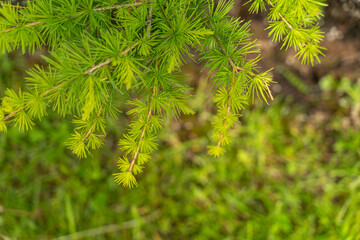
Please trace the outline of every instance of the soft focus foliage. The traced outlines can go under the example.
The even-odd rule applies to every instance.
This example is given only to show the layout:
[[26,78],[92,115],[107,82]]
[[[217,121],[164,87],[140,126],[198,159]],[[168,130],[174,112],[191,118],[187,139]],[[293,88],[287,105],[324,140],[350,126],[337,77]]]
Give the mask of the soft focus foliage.
[[[223,157],[209,158],[206,153],[209,142],[209,121],[197,125],[198,118],[187,119],[185,124],[194,126],[191,131],[198,134],[191,140],[181,140],[189,131],[183,128],[176,132],[171,130],[172,123],[168,122],[159,134],[162,144],[154,157],[154,164],[150,165],[134,190],[118,188],[111,175],[120,152],[116,150],[117,140],[125,129],[125,118],[110,122],[109,135],[102,150],[95,150],[92,157],[100,160],[75,158],[67,149],[65,141],[72,130],[71,121],[65,121],[52,113],[26,135],[12,128],[0,136],[0,234],[11,239],[50,239],[70,234],[68,238],[109,240],[116,239],[192,239],[207,240],[211,239],[288,240],[307,239],[311,240],[326,239],[334,240],[345,239],[357,240],[359,234],[360,218],[358,210],[360,203],[360,133],[355,126],[347,123],[360,121],[350,120],[359,103],[359,85],[346,78],[337,79],[330,75],[321,79],[319,85],[323,92],[317,93],[319,103],[331,106],[336,111],[324,119],[322,111],[310,114],[306,105],[278,97],[275,103],[265,109],[258,106],[254,109],[245,111],[242,126],[233,131],[233,145]],[[204,103],[209,97],[202,82],[189,106],[201,114],[208,114]],[[15,80],[10,87],[18,85]],[[20,60],[13,64],[22,64]]]
[[[50,115],[50,121],[45,120],[26,136],[12,128],[0,137],[0,210],[0,233],[15,239],[49,239],[77,232],[80,237],[85,231],[91,229],[88,239],[197,239],[250,239],[254,240],[271,239],[332,239],[347,239],[356,240],[359,235],[360,223],[358,208],[360,201],[360,153],[357,147],[360,143],[360,133],[350,126],[343,130],[342,124],[345,108],[334,115],[331,121],[317,119],[316,115],[304,118],[305,108],[289,101],[277,101],[265,112],[260,108],[245,113],[243,126],[236,131],[233,146],[222,158],[209,158],[206,154],[207,138],[203,136],[178,144],[177,134],[168,130],[160,135],[160,140],[174,146],[170,148],[161,147],[155,154],[153,165],[149,166],[135,190],[118,189],[111,176],[112,166],[116,156],[108,155],[120,134],[114,122],[110,130],[110,142],[104,146],[105,151],[94,151],[94,157],[103,161],[73,159],[63,143],[72,128],[67,124]],[[93,229],[109,225],[113,226],[100,234]],[[207,129],[198,125],[195,130],[206,133]],[[331,92],[326,92],[322,95],[326,99]],[[342,97],[349,97],[343,91]],[[53,132],[53,127],[59,131]]]

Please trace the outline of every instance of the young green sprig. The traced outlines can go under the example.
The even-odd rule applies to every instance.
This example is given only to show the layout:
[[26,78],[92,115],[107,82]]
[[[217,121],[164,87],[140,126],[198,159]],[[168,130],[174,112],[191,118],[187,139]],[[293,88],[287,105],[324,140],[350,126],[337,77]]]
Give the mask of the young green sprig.
[[323,15],[322,10],[327,5],[325,0],[255,0],[250,0],[246,3],[251,3],[249,10],[252,13],[256,13],[266,11],[266,5],[268,5],[270,9],[268,15],[269,26],[267,29],[274,42],[283,42],[281,49],[285,48],[286,50],[292,46],[297,53],[296,56],[300,59],[303,64],[309,64],[314,65],[315,60],[321,63],[320,56],[324,56],[323,50],[327,50],[319,44],[324,39],[324,34],[320,29],[317,22]]
[[259,54],[260,50],[257,46],[256,41],[251,40],[251,35],[249,31],[249,23],[243,23],[238,19],[231,18],[231,19],[224,18],[233,7],[233,2],[219,1],[218,6],[211,5],[209,6],[207,27],[214,32],[213,37],[204,44],[201,50],[203,54],[202,60],[206,61],[206,66],[214,76],[212,80],[217,90],[214,100],[218,108],[218,112],[212,121],[213,131],[212,137],[217,144],[209,147],[209,154],[215,156],[219,156],[225,153],[225,147],[231,143],[230,130],[237,124],[239,124],[240,111],[250,102],[254,101],[255,96],[267,101],[267,97],[272,97],[268,85],[271,81],[271,77],[267,72],[263,73],[259,73],[256,65],[260,58],[248,59],[247,55],[251,53]]

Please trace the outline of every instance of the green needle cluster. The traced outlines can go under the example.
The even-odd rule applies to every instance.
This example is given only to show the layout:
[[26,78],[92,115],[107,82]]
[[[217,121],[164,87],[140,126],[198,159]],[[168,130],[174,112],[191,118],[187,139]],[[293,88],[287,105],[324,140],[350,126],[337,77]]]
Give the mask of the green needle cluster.
[[246,3],[251,3],[249,10],[252,13],[267,10],[266,6],[267,4],[270,10],[267,17],[269,22],[269,25],[267,29],[274,42],[282,42],[282,48],[287,49],[292,46],[297,53],[296,56],[300,59],[303,64],[309,64],[314,65],[316,59],[320,64],[320,55],[324,56],[322,51],[326,49],[319,44],[323,40],[324,34],[319,28],[318,24],[318,20],[323,17],[323,13],[322,9],[327,6],[326,0],[251,0]]

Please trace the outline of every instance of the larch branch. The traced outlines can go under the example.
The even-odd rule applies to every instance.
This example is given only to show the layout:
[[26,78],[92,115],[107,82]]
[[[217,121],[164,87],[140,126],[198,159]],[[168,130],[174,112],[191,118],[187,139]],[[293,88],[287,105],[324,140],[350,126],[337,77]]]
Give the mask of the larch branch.
[[[291,24],[286,20],[280,12],[278,12],[278,14],[284,23],[292,30],[293,28]],[[273,7],[275,7],[273,3],[270,1],[269,0],[269,4]]]
[[[138,6],[144,4],[141,2],[135,2],[135,3],[119,5],[115,5],[106,7],[103,7],[92,9],[92,11],[99,11],[115,9],[123,8],[127,7]],[[37,21],[35,22],[30,23],[26,25],[24,26],[26,27],[32,27],[39,24],[43,22],[44,21]],[[28,8],[26,7],[19,6],[17,5],[11,5],[5,4],[2,6],[11,6],[16,8],[23,9]],[[13,28],[6,29],[1,32],[6,33],[7,33],[12,31],[19,27],[11,27]],[[81,13],[79,14],[81,15],[85,13],[85,12]]]
[[[90,69],[84,72],[85,75],[91,74],[96,70],[104,66],[106,66],[110,64],[111,63],[111,59],[107,59],[107,60],[97,65],[95,65]],[[122,56],[124,55],[131,50],[137,46],[140,42],[138,42],[136,43],[130,47],[122,51],[119,55]]]
[[[269,96],[271,100],[274,100],[272,93],[269,87],[269,85],[267,81],[264,81],[265,83],[266,88]],[[231,59],[229,57],[230,65],[234,68],[235,68],[240,71],[243,71],[243,68],[236,66],[235,65]],[[251,72],[249,73],[253,76],[255,76],[255,74]]]
[[116,9],[128,7],[137,6],[144,4],[141,2],[134,2],[136,3],[127,4],[119,5],[115,5],[106,7],[102,7],[93,9],[93,11],[100,11],[107,10]]
[[[41,21],[35,21],[37,22],[33,22],[23,26],[27,27],[32,27],[37,25],[43,22]],[[16,29],[18,27],[14,27],[12,28],[8,28],[10,29],[3,30],[3,33],[7,33],[12,31]]]
[[93,121],[91,126],[89,130],[84,137],[83,141],[81,142],[84,142],[90,135],[91,134],[96,122],[96,121],[100,115],[103,108],[105,102],[103,102],[99,109],[99,110],[96,115],[94,120]]
[[16,5],[4,4],[2,4],[2,6],[7,6],[17,8],[24,9],[28,7]]
[[152,7],[153,1],[151,1],[149,2],[150,6],[149,13],[149,17],[147,18],[149,18],[147,30],[148,34],[147,35],[148,40],[150,38],[150,34],[152,25],[152,15],[153,5]]
[[4,117],[3,121],[5,121],[12,117],[13,116],[20,111],[22,111],[25,107],[27,104],[24,104],[24,106],[12,112]]
[[[29,103],[25,103],[22,107],[10,113],[3,118],[3,121],[5,121],[12,117],[13,116],[20,111],[22,111],[28,104]],[[50,89],[43,94],[42,93],[42,97],[44,97],[56,89],[62,86],[65,82],[62,83]]]
[[[230,113],[231,107],[231,96],[233,91],[232,91],[234,83],[234,73],[235,75],[238,71],[238,68],[240,68],[236,66],[231,58],[229,58],[230,65],[232,66],[233,70],[232,82],[230,86],[228,101],[227,106],[226,116],[224,120],[223,121],[223,125],[225,125],[228,117]],[[223,139],[224,138],[224,134],[222,133],[220,136],[219,140],[217,144],[217,147],[220,147]]]
[[85,75],[90,74],[91,74],[97,69],[107,65],[111,62],[111,59],[107,59],[106,61],[101,63],[97,65],[95,65],[90,69],[84,72]]
[[142,132],[138,143],[137,144],[137,148],[135,153],[131,161],[130,166],[128,171],[131,172],[135,164],[137,158],[140,151],[140,145],[145,136],[145,133],[150,119],[152,114],[152,105],[153,99],[155,95],[156,91],[156,87],[154,87],[152,95],[149,106],[146,123],[145,124],[142,130]]

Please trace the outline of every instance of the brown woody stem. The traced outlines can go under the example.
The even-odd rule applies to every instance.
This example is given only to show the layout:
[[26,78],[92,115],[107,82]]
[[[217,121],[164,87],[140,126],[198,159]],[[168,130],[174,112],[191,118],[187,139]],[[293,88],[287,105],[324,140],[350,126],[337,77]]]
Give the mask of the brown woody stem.
[[1,5],[4,6],[8,6],[16,8],[26,9],[27,7],[17,5],[3,4]]
[[102,7],[93,9],[93,11],[100,11],[107,10],[116,9],[128,7],[137,6],[144,4],[141,2],[136,2],[131,4],[115,5],[107,7]]
[[[30,23],[26,25],[24,26],[26,27],[32,27],[41,23],[43,21],[38,21]],[[16,27],[14,27],[9,29],[3,30],[3,34],[4,33],[10,32],[16,29]]]

